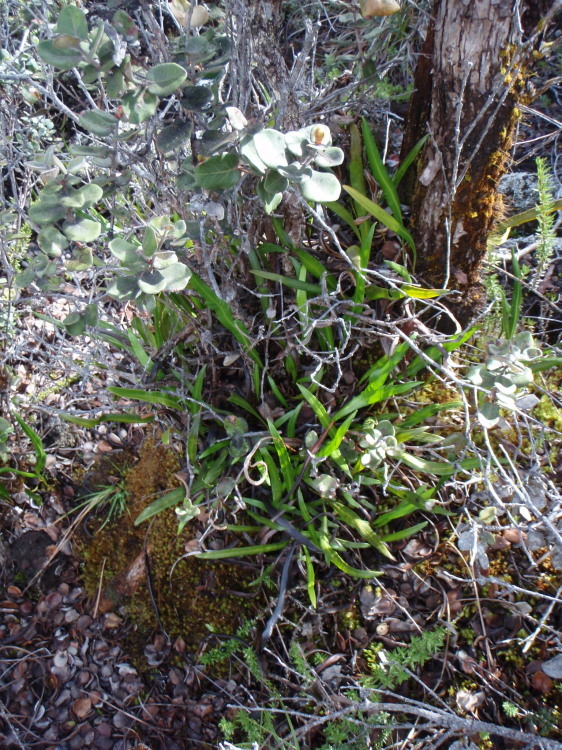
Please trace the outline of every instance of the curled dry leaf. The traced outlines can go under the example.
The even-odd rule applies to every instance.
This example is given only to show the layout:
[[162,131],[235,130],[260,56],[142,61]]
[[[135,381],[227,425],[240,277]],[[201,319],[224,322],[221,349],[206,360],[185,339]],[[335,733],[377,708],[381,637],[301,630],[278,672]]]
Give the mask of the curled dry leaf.
[[457,694],[456,701],[459,708],[466,713],[473,713],[484,703],[485,695],[483,692],[478,692],[474,693],[470,691],[460,690]]

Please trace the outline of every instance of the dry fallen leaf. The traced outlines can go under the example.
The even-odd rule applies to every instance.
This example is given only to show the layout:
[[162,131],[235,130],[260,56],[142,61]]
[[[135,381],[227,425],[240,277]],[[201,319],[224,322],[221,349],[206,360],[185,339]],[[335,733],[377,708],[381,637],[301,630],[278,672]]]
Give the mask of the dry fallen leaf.
[[478,692],[474,693],[470,691],[460,690],[456,696],[456,703],[461,710],[467,713],[474,713],[478,707],[484,703],[485,695],[483,692]]
[[542,667],[542,671],[551,678],[558,680],[562,680],[562,654],[560,654],[547,661],[543,662]]
[[554,686],[554,682],[544,671],[539,671],[532,675],[532,684],[533,688],[539,692],[544,695],[548,694],[553,691]]
[[397,0],[361,0],[360,5],[363,18],[368,19],[376,17],[382,17],[392,15],[400,10],[400,6]]
[[72,710],[78,719],[83,719],[91,712],[92,708],[92,703],[89,697],[79,698],[74,701],[72,705]]
[[172,14],[180,25],[185,26],[190,25],[190,28],[196,28],[204,25],[209,20],[210,16],[206,9],[199,5],[193,7],[190,3],[185,0],[171,0],[169,7]]

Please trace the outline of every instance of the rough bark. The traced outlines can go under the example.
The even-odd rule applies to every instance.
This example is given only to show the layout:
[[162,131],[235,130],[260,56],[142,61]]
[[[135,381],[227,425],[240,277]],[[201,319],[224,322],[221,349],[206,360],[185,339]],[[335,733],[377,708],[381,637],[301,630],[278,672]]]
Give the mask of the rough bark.
[[426,131],[430,136],[417,164],[417,177],[411,198],[413,230],[418,250],[418,273],[431,287],[453,287],[462,291],[462,299],[454,310],[464,323],[479,304],[478,282],[481,262],[485,255],[487,239],[502,211],[501,199],[497,192],[498,179],[506,172],[520,102],[528,104],[532,98],[527,82],[539,36],[535,31],[536,18],[554,6],[554,0],[527,0],[532,14],[525,14],[525,2],[515,3],[511,0],[435,0],[434,23],[430,25],[415,80],[416,89],[407,118],[403,156]]

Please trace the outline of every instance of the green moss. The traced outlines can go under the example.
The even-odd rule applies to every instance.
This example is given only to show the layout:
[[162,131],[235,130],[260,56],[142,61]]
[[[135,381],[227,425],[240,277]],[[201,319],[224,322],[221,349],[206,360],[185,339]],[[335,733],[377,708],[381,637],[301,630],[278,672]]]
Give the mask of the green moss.
[[141,575],[136,591],[125,597],[119,582],[136,559],[142,559],[144,549],[149,554],[151,586],[163,627],[172,640],[180,637],[195,651],[210,631],[233,635],[243,618],[255,615],[255,599],[247,597],[255,591],[249,589],[252,578],[245,567],[224,561],[204,562],[190,556],[183,559],[193,526],[189,526],[178,536],[177,531],[178,521],[173,509],[161,513],[151,522],[134,527],[134,519],[157,496],[178,485],[175,476],[180,467],[178,457],[171,448],[150,440],[142,448],[137,462],[129,466],[123,484],[128,497],[127,513],[115,522],[96,532],[92,540],[82,549],[85,562],[84,581],[89,594],[95,596],[102,578],[102,593],[117,605],[124,604],[134,627],[130,637],[129,648],[142,649],[153,632],[158,630],[157,618],[145,574]]
[[560,432],[562,432],[562,409],[555,406],[552,399],[547,395],[543,395],[533,411],[533,416],[540,420],[544,425]]

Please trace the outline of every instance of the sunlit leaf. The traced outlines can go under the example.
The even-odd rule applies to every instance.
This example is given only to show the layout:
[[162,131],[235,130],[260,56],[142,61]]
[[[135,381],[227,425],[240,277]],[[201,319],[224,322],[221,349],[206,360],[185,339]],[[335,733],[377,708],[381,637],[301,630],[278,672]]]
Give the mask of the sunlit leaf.
[[239,179],[240,175],[238,168],[238,156],[234,153],[229,154],[224,154],[211,157],[195,168],[194,175],[195,183],[205,189],[212,191],[218,191],[231,189],[236,185]]
[[184,83],[187,77],[187,72],[183,67],[175,63],[161,63],[148,70],[146,77],[148,91],[159,96],[166,96],[172,93]]

